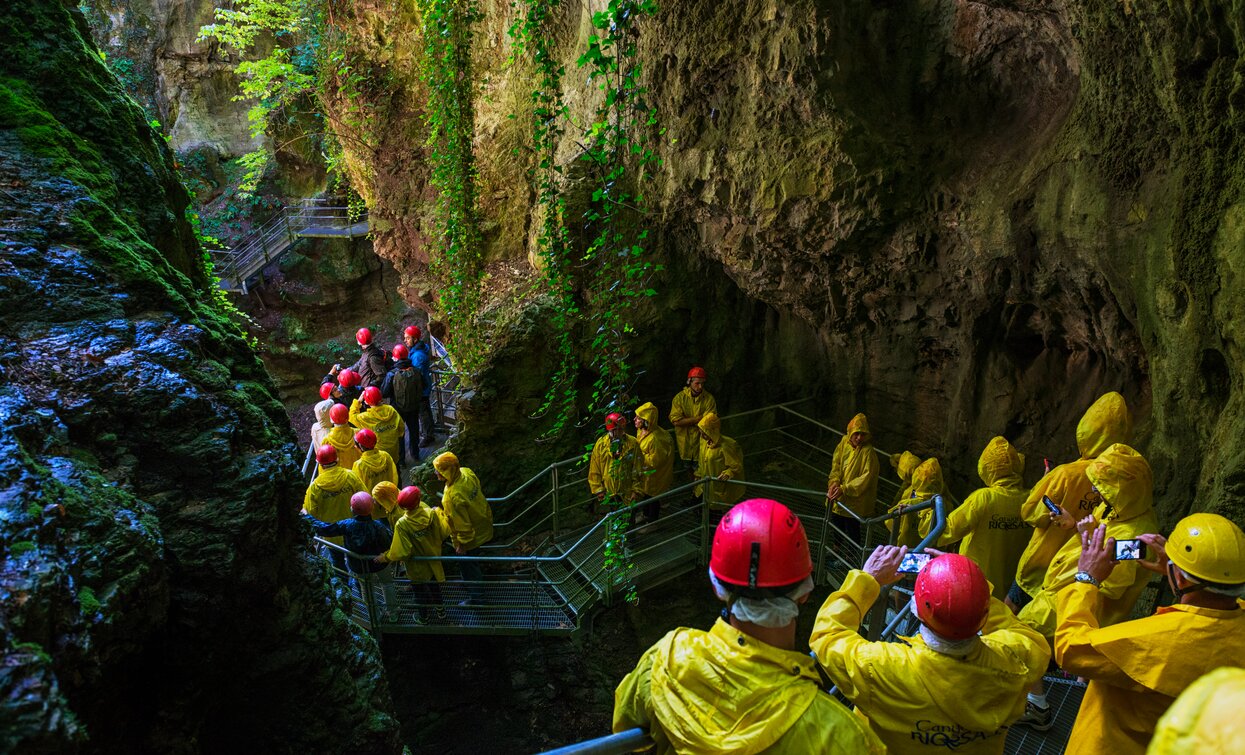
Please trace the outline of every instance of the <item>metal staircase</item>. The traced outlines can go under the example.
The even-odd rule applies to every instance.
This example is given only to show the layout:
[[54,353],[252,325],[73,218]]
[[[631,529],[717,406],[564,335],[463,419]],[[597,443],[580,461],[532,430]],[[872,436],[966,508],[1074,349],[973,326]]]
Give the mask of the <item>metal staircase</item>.
[[222,289],[233,292],[247,293],[249,282],[272,262],[276,261],[298,241],[304,238],[353,238],[366,236],[370,230],[366,213],[359,215],[352,212],[351,208],[325,199],[307,199],[284,207],[258,228],[254,229],[232,249],[211,251],[212,261]]

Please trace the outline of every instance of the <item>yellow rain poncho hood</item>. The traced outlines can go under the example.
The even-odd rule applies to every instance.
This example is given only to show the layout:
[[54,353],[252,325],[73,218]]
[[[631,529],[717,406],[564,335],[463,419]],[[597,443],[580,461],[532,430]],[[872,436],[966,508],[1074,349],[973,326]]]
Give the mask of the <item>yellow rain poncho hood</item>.
[[648,402],[637,408],[635,413],[639,418],[648,423],[650,428],[654,428],[658,427],[659,414],[658,409],[652,402]]
[[902,453],[896,454],[892,454],[889,458],[893,468],[896,470],[896,474],[902,482],[910,484],[912,481],[912,475],[915,470],[922,462],[921,458],[908,451],[903,451]]
[[1100,505],[1094,513],[1099,521],[1128,521],[1151,512],[1153,503],[1153,483],[1151,469],[1147,461],[1134,449],[1122,443],[1116,443],[1108,448],[1091,463],[1086,471],[1086,475],[1102,496],[1108,505]]
[[866,437],[862,440],[862,445],[867,445],[871,444],[871,435],[867,418],[864,413],[858,413],[849,421],[845,434],[847,438],[856,433],[864,433]]
[[646,653],[640,665],[650,664],[646,691],[637,689],[642,675],[633,672],[620,685],[616,693],[615,728],[652,713],[652,727],[659,740],[658,752],[701,753],[757,753],[774,748],[779,752],[877,753],[883,749],[859,719],[817,690],[819,679],[810,656],[771,646],[747,636],[720,619],[709,632],[684,628],[671,631]]
[[945,492],[945,488],[940,464],[937,458],[930,458],[919,465],[912,473],[912,480],[913,500],[918,503]]
[[980,478],[987,486],[1018,487],[1022,485],[1022,477],[1024,466],[1024,457],[1004,437],[996,436],[987,445],[979,458],[977,469]]
[[391,527],[402,514],[402,510],[397,507],[397,500],[399,491],[396,484],[387,480],[375,483],[371,493],[376,504],[372,518],[385,519],[389,522]]
[[352,468],[366,488],[371,491],[379,482],[390,481],[396,483],[398,476],[396,465],[390,455],[383,450],[378,448],[363,452]]
[[1132,418],[1123,396],[1116,392],[1109,392],[1102,396],[1090,406],[1078,424],[1076,435],[1078,449],[1083,459],[1095,458],[1112,445],[1116,443],[1130,443],[1132,434]]
[[1240,747],[1245,738],[1245,718],[1240,713],[1245,710],[1245,668],[1220,668],[1203,676],[1185,690],[1159,721],[1148,750],[1149,755],[1194,755],[1198,753],[1228,753]]
[[711,442],[715,444],[719,442],[721,438],[721,426],[719,418],[716,413],[710,412],[705,415],[697,425],[699,429],[707,435]]
[[445,452],[436,457],[433,462],[434,469],[445,478],[446,482],[451,484],[457,480],[460,468],[459,461],[455,454],[451,452]]
[[349,470],[360,457],[362,453],[353,441],[354,428],[347,424],[334,426],[324,439],[325,443],[333,446],[337,452],[339,466]]

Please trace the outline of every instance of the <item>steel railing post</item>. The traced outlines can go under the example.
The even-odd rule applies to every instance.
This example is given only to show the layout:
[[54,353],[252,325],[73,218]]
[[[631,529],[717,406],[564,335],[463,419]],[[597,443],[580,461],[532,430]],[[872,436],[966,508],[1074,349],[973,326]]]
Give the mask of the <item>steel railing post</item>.
[[552,512],[552,537],[556,544],[559,535],[561,507],[560,502],[561,498],[560,494],[559,467],[555,465],[551,470],[552,492],[551,490],[553,511]]
[[827,496],[825,513],[822,519],[817,562],[815,567],[814,584],[822,584],[825,574],[825,568],[826,554],[829,547],[829,531],[833,505]]
[[365,605],[368,617],[368,623],[370,628],[379,641],[380,635],[377,618],[377,612],[375,604],[375,597],[372,588],[372,572],[362,572],[363,578],[361,583],[365,591],[364,597]]
[[710,518],[711,486],[708,481],[702,480],[702,494],[701,543],[700,565],[705,567],[709,562],[711,545],[710,526]]

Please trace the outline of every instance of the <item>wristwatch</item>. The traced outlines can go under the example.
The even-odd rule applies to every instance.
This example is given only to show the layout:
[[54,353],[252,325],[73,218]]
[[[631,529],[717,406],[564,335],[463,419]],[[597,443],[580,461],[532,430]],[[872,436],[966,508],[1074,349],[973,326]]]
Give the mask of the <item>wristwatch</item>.
[[1101,582],[1086,571],[1078,571],[1074,577],[1075,581],[1082,583],[1089,584],[1097,587],[1101,587]]

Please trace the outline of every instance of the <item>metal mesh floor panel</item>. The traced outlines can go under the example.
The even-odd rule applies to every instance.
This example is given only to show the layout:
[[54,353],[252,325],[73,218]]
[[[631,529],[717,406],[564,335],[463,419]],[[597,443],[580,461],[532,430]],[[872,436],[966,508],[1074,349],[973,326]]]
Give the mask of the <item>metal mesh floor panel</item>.
[[1043,733],[1023,726],[1012,726],[1009,730],[1004,750],[1007,755],[1056,755],[1063,752],[1078,713],[1086,686],[1077,681],[1047,676],[1045,680],[1047,691],[1047,699],[1054,711],[1052,727]]

